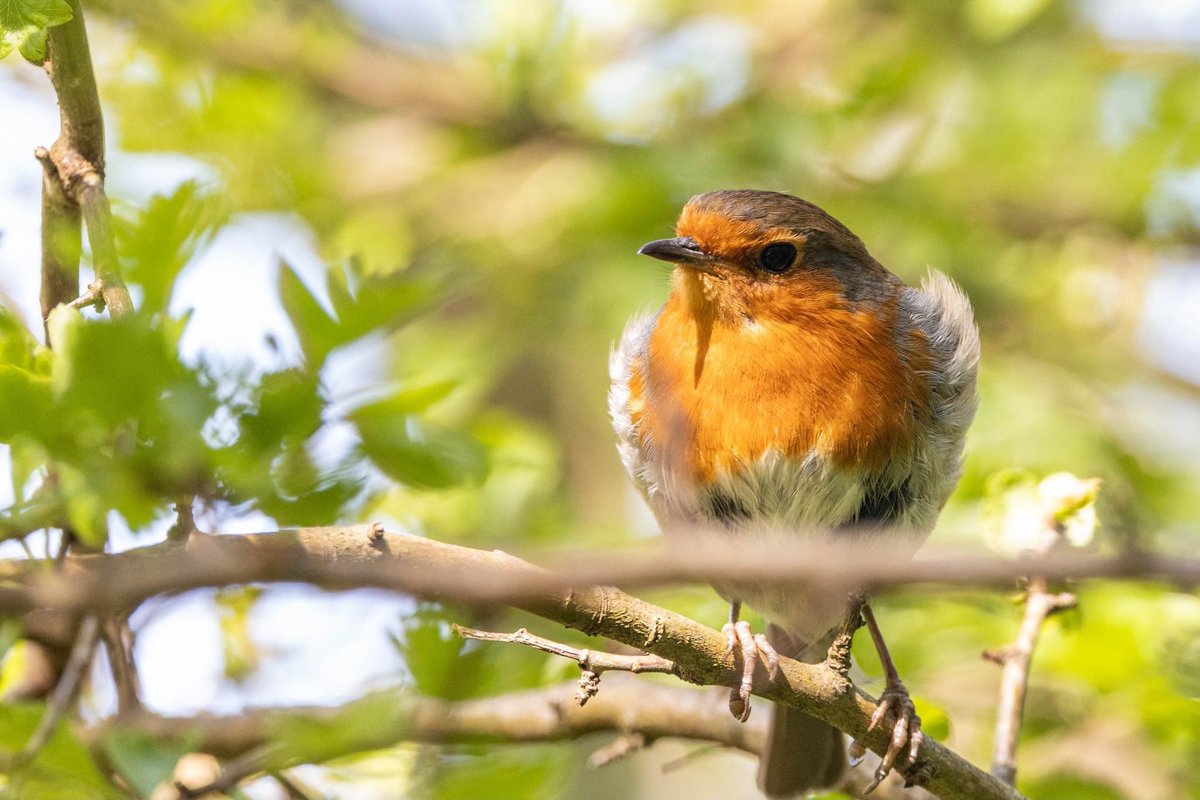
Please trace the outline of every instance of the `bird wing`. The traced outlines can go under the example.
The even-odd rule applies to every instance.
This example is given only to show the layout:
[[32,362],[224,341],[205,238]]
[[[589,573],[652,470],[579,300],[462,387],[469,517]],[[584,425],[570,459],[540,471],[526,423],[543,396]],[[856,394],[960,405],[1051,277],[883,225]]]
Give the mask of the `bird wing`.
[[906,287],[901,294],[900,309],[914,328],[923,334],[928,346],[930,364],[927,374],[931,417],[922,446],[923,478],[919,486],[911,484],[906,489],[933,514],[927,520],[928,528],[960,478],[965,435],[977,409],[976,383],[980,350],[979,336],[970,303],[963,291],[944,273],[931,269],[919,289]]
[[611,353],[609,365],[610,383],[608,398],[609,413],[617,436],[617,448],[622,461],[640,494],[648,501],[652,484],[648,471],[650,467],[648,453],[644,452],[643,445],[637,430],[633,403],[641,402],[641,398],[634,398],[631,389],[631,380],[635,370],[641,371],[648,348],[650,336],[658,316],[657,312],[634,316],[626,326],[619,342]]
[[906,288],[900,302],[908,306],[914,324],[926,335],[933,364],[931,390],[934,416],[946,435],[961,441],[975,414],[977,405],[976,384],[980,350],[979,336],[970,302],[960,287],[942,272],[931,268],[919,289]]

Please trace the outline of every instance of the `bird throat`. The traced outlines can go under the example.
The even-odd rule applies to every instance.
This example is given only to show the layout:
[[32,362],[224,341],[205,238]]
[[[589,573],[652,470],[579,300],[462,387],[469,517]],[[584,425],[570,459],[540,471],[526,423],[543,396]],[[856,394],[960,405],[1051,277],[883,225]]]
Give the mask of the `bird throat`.
[[810,292],[782,294],[768,307],[752,308],[751,299],[718,277],[682,270],[654,327],[644,361],[631,380],[639,433],[665,459],[671,472],[703,482],[753,463],[771,450],[798,460],[816,453],[843,467],[876,468],[912,442],[915,416],[925,396],[919,373],[895,348],[878,346],[880,342],[894,341],[895,307],[885,305],[867,310],[853,308],[838,292],[815,285]]

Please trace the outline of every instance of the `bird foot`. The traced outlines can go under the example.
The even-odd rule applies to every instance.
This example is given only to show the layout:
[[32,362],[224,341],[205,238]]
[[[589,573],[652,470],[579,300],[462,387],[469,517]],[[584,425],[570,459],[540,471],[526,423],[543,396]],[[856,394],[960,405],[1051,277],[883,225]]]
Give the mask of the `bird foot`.
[[741,722],[746,722],[750,713],[750,696],[752,692],[755,669],[760,658],[766,666],[769,675],[772,680],[776,679],[779,673],[778,653],[763,634],[753,634],[748,621],[738,621],[724,624],[722,631],[726,638],[726,655],[733,656],[735,667],[740,663],[741,675],[740,680],[731,691],[729,706],[731,714]]
[[907,756],[904,762],[905,767],[912,767],[916,763],[924,737],[921,727],[921,723],[906,687],[898,680],[893,680],[888,683],[880,697],[878,705],[868,725],[868,733],[872,731],[891,713],[895,720],[890,742],[872,781],[865,790],[864,794],[872,792],[890,773],[898,756],[907,748]]

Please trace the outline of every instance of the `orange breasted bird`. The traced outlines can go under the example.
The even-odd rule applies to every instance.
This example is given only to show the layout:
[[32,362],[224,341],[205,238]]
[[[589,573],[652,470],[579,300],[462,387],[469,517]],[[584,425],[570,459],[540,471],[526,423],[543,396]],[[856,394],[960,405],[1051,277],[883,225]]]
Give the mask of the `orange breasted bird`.
[[[623,462],[667,535],[675,538],[713,529],[750,546],[788,536],[821,537],[868,551],[873,546],[910,556],[928,534],[960,475],[964,436],[975,412],[979,341],[969,301],[951,279],[932,269],[919,288],[909,287],[879,263],[850,229],[812,203],[775,191],[714,191],[691,198],[679,216],[675,237],[646,243],[638,252],[674,264],[671,291],[661,311],[630,321],[612,358],[609,404]],[[745,720],[756,662],[761,658],[773,674],[779,654],[819,663],[838,629],[851,632],[865,618],[884,666],[886,685],[871,727],[893,718],[892,742],[875,776],[881,781],[900,754],[911,767],[919,756],[921,725],[868,607],[826,587],[796,585],[765,587],[743,580],[715,586],[732,605],[725,631],[731,656],[740,661],[743,679],[732,691],[730,711]],[[842,733],[792,707],[776,707],[759,772],[759,786],[771,797],[787,797],[837,782],[847,762]],[[770,620],[766,635],[754,635],[739,615],[743,600]]]

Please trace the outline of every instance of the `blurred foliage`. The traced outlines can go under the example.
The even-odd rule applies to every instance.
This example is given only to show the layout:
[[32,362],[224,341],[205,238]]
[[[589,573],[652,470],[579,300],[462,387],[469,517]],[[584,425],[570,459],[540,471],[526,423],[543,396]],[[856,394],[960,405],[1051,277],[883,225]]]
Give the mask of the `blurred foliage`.
[[[966,473],[934,541],[983,547],[990,485],[1030,492],[1042,476],[1063,470],[1103,479],[1094,548],[1140,545],[1194,552],[1200,515],[1200,435],[1167,411],[1200,404],[1188,328],[1151,301],[1168,259],[1199,281],[1200,52],[1186,42],[1102,36],[1105,2],[1025,0],[688,3],[666,0],[342,4],[280,0],[98,1],[87,4],[103,102],[124,151],[184,154],[211,175],[149,199],[118,203],[118,244],[139,311],[118,322],[59,308],[45,348],[13,310],[0,310],[0,438],[11,454],[13,506],[0,513],[0,537],[67,524],[83,542],[100,547],[115,524],[152,540],[180,498],[196,498],[200,518],[219,523],[258,511],[283,525],[386,518],[414,531],[491,547],[616,545],[651,529],[615,457],[605,409],[607,351],[629,315],[662,302],[666,271],[632,255],[640,243],[664,235],[689,195],[719,187],[787,190],[817,202],[851,226],[880,260],[911,283],[931,264],[952,274],[970,293],[984,339],[981,409],[971,435]],[[1095,584],[1080,590],[1080,610],[1052,618],[1036,657],[1021,764],[1022,787],[1034,798],[1170,798],[1200,795],[1199,600],[1164,586]],[[935,732],[979,764],[988,759],[997,672],[977,655],[1011,639],[1021,609],[993,593],[895,594],[879,604],[899,666]],[[302,220],[327,266],[322,280],[281,261],[276,290],[300,348],[268,364],[231,365],[179,356],[192,308],[241,290],[211,282],[195,297],[175,291],[199,254],[238,221],[268,210]],[[376,796],[601,797],[575,749],[563,747],[406,749],[334,762],[325,779]],[[463,646],[446,632],[464,614],[423,606],[395,632],[415,691],[461,698],[562,679],[564,665],[518,648]],[[104,784],[86,754],[60,734],[38,761],[55,797]],[[64,2],[0,2],[0,56],[61,18]],[[737,755],[689,763],[690,779],[618,766],[621,796],[652,797],[676,779],[701,792]],[[251,595],[224,598],[230,674],[252,672],[261,660],[246,622]],[[136,789],[164,776],[169,758],[149,743],[121,742],[109,756]],[[377,344],[379,380],[346,397],[334,368],[364,342]],[[711,591],[658,592],[655,599],[715,625],[725,612]],[[18,747],[35,714],[3,706],[5,748]],[[373,716],[309,740],[349,741]],[[878,674],[869,646],[855,646],[866,672]],[[489,624],[528,623],[498,610]],[[1175,341],[1150,335],[1165,324]]]

